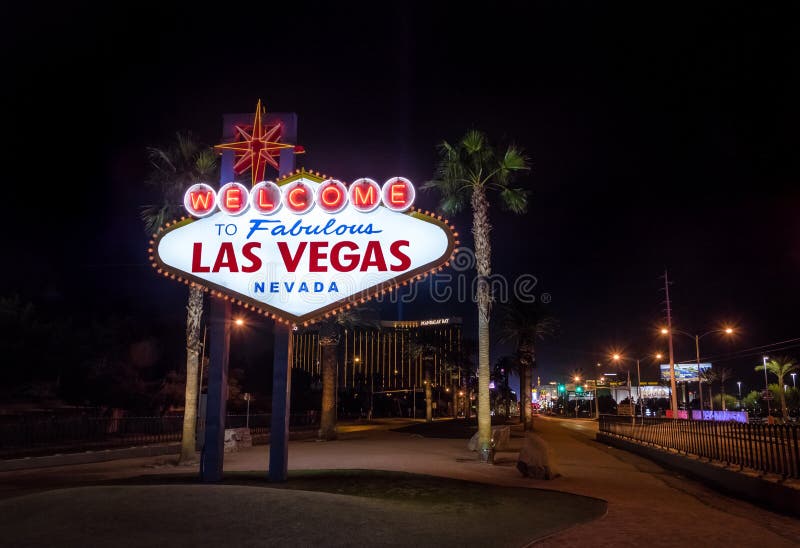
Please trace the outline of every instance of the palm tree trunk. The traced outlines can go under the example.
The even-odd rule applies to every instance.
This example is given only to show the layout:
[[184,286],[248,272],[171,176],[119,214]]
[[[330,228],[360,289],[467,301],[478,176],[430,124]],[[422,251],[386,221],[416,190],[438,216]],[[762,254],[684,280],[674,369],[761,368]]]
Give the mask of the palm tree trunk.
[[336,439],[337,435],[336,428],[337,417],[336,416],[335,397],[336,385],[335,387],[336,367],[336,349],[337,347],[335,343],[325,344],[321,341],[322,351],[322,395],[320,428],[318,432],[318,439],[327,441]]
[[432,422],[433,419],[432,414],[432,390],[430,378],[430,372],[426,367],[424,379],[426,408],[426,422]]
[[483,186],[479,186],[473,189],[471,201],[473,212],[473,225],[472,229],[474,238],[477,275],[478,333],[478,456],[481,462],[491,462],[491,427],[489,386],[490,378],[490,335],[489,331],[491,298],[488,278],[491,274],[491,246],[489,234],[491,229],[488,214],[488,203]]
[[521,393],[521,399],[524,399],[524,409],[520,412],[524,413],[524,430],[533,430],[532,419],[531,394],[532,372],[532,367],[530,363],[524,364],[525,374],[524,385],[522,385],[520,389]]
[[186,379],[183,425],[179,462],[183,464],[196,461],[196,441],[197,409],[199,382],[198,376],[200,352],[200,325],[202,317],[204,292],[199,286],[190,287],[187,305],[187,326],[186,330],[187,344]]
[[784,377],[780,375],[779,379],[779,386],[781,401],[782,415],[785,424],[788,419],[788,409],[786,403],[785,397],[784,382]]

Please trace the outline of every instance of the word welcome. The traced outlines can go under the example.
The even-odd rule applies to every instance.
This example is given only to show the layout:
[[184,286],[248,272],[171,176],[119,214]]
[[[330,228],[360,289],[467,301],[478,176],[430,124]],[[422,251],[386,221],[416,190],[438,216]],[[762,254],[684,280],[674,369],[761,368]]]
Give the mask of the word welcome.
[[305,214],[316,206],[326,213],[335,214],[349,206],[362,213],[371,212],[381,205],[398,212],[404,212],[412,206],[415,198],[415,189],[410,180],[402,177],[389,178],[381,187],[375,180],[367,178],[358,179],[348,187],[337,179],[327,179],[315,187],[302,179],[280,187],[272,181],[262,181],[249,190],[239,182],[228,182],[216,191],[208,184],[198,183],[191,186],[184,195],[184,206],[188,213],[196,217],[205,217],[217,210],[232,216],[240,215],[251,209],[260,215],[273,215],[283,207],[295,214]]

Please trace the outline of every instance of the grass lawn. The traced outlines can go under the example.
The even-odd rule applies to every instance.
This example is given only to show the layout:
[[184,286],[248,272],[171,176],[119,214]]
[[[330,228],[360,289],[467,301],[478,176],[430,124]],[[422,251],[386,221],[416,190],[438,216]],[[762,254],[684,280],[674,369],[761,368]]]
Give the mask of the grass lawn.
[[204,485],[180,475],[148,476],[122,483],[48,491],[0,501],[0,529],[8,546],[196,546],[357,546],[372,545],[403,546],[521,546],[570,526],[598,518],[606,513],[605,501],[546,490],[501,487],[423,475],[367,470],[294,471],[286,484],[269,484],[260,473],[229,473],[221,485]]

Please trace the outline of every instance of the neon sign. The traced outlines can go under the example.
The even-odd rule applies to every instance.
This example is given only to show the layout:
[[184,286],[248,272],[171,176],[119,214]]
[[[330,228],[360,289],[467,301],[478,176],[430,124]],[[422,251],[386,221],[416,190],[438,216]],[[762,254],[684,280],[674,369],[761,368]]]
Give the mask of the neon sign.
[[194,184],[185,192],[184,205],[191,217],[169,224],[154,235],[150,250],[152,266],[165,276],[201,286],[214,295],[279,320],[294,323],[307,323],[378,296],[443,268],[454,255],[458,235],[446,220],[428,211],[414,209],[415,189],[411,181],[402,177],[392,177],[380,185],[372,179],[361,178],[348,185],[341,181],[300,170],[276,182],[262,181],[249,190],[242,183],[226,183],[217,191],[205,183]]

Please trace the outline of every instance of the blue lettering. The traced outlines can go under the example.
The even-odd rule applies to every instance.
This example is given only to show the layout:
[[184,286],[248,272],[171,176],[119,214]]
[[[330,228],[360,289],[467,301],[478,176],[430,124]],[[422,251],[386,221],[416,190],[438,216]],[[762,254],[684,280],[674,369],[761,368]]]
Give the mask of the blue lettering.
[[338,287],[336,283],[337,282],[331,282],[331,283],[328,290],[330,292],[338,292]]
[[265,283],[263,282],[255,282],[254,287],[254,292],[257,293],[264,293],[265,291]]
[[285,286],[287,292],[291,292],[295,284],[295,282],[290,282],[292,283],[286,282],[284,282],[284,286]]
[[308,292],[309,290],[306,282],[301,282],[298,292]]
[[323,291],[323,289],[324,287],[322,282],[314,282],[314,292],[318,293]]
[[275,293],[279,292],[279,283],[277,282],[270,282],[270,291],[271,293]]

